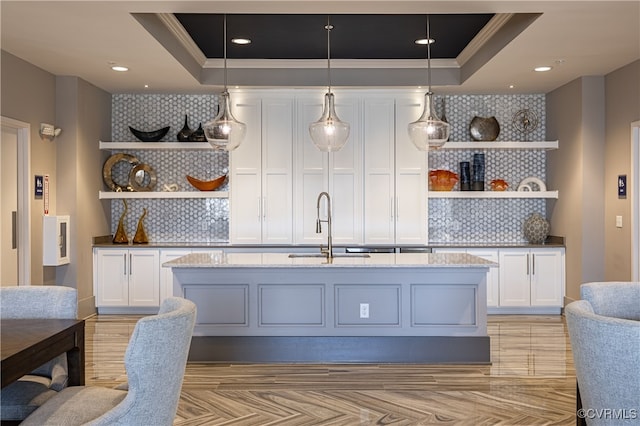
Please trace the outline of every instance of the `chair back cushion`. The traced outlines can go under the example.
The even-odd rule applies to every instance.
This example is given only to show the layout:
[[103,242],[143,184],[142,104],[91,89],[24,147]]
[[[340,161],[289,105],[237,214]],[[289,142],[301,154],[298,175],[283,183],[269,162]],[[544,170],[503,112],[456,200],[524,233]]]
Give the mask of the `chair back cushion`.
[[593,308],[594,312],[600,315],[633,320],[640,321],[640,282],[594,282],[581,285],[581,298],[588,301]]
[[91,425],[172,425],[176,413],[195,321],[196,307],[193,302],[180,298],[169,298],[164,300],[157,315],[141,318],[135,327],[125,354],[125,364],[129,387],[126,398],[114,408],[95,420]]
[[0,318],[5,319],[48,319],[52,318],[63,319],[77,319],[77,292],[74,288],[59,286],[13,286],[11,287],[0,287]]
[[565,313],[573,354],[577,380],[579,387],[583,408],[590,413],[588,425],[612,425],[638,424],[640,401],[640,322],[636,321],[598,315],[587,300],[578,300],[566,306]]

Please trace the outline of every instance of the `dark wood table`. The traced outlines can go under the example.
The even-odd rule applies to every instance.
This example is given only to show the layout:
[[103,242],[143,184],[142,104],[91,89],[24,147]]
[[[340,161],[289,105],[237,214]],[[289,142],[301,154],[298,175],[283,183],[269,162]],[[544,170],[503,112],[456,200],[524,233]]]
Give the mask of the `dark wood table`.
[[85,346],[84,333],[85,325],[84,320],[60,319],[2,319],[0,323],[1,345],[1,384],[3,388],[26,374],[59,355],[66,352],[68,365],[69,386],[85,385]]

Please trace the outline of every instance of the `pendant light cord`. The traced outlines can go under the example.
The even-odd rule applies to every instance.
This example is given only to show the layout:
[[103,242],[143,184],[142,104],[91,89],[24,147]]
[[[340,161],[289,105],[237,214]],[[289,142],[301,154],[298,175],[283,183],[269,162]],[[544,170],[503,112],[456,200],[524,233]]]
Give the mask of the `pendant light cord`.
[[226,93],[227,89],[227,16],[225,13],[224,15],[223,29],[224,37],[223,47],[224,61],[224,90]]
[[431,51],[430,44],[431,46],[429,14],[428,16],[427,14],[426,24],[427,40],[427,48],[428,70],[428,92],[431,92]]
[[327,58],[328,66],[327,64],[328,82],[328,91],[330,94],[331,90],[331,75],[330,54],[330,33],[333,27],[330,23],[330,18],[328,14],[327,16],[327,24],[325,28],[327,29]]

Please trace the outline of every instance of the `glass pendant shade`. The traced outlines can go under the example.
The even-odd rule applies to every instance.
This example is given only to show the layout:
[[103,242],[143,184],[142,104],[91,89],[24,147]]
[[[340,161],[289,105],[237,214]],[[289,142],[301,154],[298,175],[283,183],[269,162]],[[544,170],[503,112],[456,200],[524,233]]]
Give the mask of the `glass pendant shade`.
[[413,122],[408,125],[408,131],[411,142],[421,151],[427,151],[431,149],[436,149],[441,147],[446,143],[449,138],[450,132],[450,126],[447,122],[440,120],[436,114],[433,102],[433,93],[428,91],[425,95],[425,100],[423,113],[418,120]]
[[218,113],[213,119],[204,124],[203,128],[207,140],[214,149],[220,150],[231,151],[235,149],[240,145],[244,138],[246,133],[246,125],[234,118],[231,112],[229,92],[225,89],[221,96],[221,100]]
[[329,92],[325,94],[323,113],[319,120],[314,122],[309,125],[309,130],[312,141],[321,152],[332,152],[340,150],[346,144],[350,131],[350,127],[349,123],[340,120],[335,112],[334,97],[333,93]]

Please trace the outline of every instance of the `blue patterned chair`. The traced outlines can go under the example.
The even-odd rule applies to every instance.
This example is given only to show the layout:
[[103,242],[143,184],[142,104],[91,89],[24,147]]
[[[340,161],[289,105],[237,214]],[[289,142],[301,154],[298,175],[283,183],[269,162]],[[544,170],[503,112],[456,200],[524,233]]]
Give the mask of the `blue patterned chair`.
[[572,302],[566,306],[565,313],[571,342],[582,409],[577,413],[589,425],[640,425],[640,282],[605,282],[582,284],[581,289],[582,300]]
[[190,301],[176,297],[163,300],[158,314],[140,319],[136,324],[125,354],[125,364],[128,380],[128,390],[124,390],[87,386],[68,387],[50,399],[23,422],[23,426],[59,426],[90,425],[94,426],[135,425],[171,426],[175,418],[196,316],[196,306]]
[[[17,381],[2,389],[0,396],[1,411],[0,418],[4,424],[16,423],[24,419],[47,400],[67,386],[68,374],[66,354],[62,354]],[[0,287],[0,318],[5,319],[75,319],[77,315],[77,291],[72,288],[60,286],[13,286],[11,287]]]

